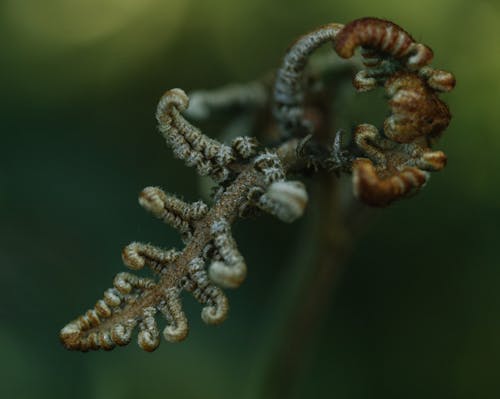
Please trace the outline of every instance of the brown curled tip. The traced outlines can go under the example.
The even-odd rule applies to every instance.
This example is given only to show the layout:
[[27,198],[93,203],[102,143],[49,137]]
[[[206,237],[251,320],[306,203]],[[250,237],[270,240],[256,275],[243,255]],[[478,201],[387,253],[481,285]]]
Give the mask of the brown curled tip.
[[421,169],[429,171],[440,171],[446,166],[447,162],[447,157],[445,153],[441,151],[428,151],[423,153],[421,157],[418,161],[417,166]]
[[386,91],[389,97],[389,103],[392,113],[384,122],[384,133],[390,139],[400,143],[407,143],[412,141],[418,137],[429,136],[432,138],[437,137],[446,129],[450,121],[451,117],[450,111],[444,102],[440,100],[433,90],[426,84],[422,78],[413,73],[403,72],[399,72],[388,79],[385,85]]
[[372,17],[368,17],[355,20],[346,25],[338,34],[335,41],[335,50],[340,57],[344,58],[348,58],[352,57],[357,47],[361,46],[378,51],[392,56],[397,59],[408,57],[407,64],[409,67],[418,68],[428,64],[432,59],[433,55],[432,50],[425,45],[415,42],[411,35],[402,28],[390,21]]
[[384,207],[390,204],[394,201],[410,195],[414,193],[426,183],[428,179],[428,174],[415,167],[407,167],[393,175],[386,177],[380,177],[375,167],[371,161],[365,158],[357,158],[353,164],[353,189],[356,197],[368,205],[380,207]]
[[420,68],[419,75],[427,80],[427,83],[431,88],[440,92],[448,92],[454,89],[456,82],[454,75],[447,71],[436,69],[429,67]]

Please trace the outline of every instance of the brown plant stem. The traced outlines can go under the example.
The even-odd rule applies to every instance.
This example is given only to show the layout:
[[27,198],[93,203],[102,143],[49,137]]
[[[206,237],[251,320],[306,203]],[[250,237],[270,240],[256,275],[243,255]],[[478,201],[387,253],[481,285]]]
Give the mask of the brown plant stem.
[[315,336],[319,333],[332,299],[332,292],[342,265],[346,262],[351,250],[352,231],[348,215],[348,208],[341,203],[339,183],[338,179],[323,172],[313,184],[314,197],[318,202],[313,215],[310,233],[314,240],[313,253],[305,266],[310,269],[301,283],[292,308],[282,328],[279,345],[272,358],[264,381],[262,397],[269,398],[291,398],[296,390],[297,385],[303,375],[307,362],[307,358],[315,342]]

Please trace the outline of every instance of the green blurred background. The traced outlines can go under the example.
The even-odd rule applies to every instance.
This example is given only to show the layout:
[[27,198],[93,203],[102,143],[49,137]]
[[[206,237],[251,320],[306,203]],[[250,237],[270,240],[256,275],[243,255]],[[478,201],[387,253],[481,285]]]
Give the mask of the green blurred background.
[[142,210],[136,200],[138,192],[147,185],[159,185],[192,201],[198,197],[195,173],[174,159],[155,128],[154,112],[158,98],[166,88],[213,88],[229,82],[251,80],[276,67],[291,40],[321,23],[349,21],[362,16],[377,16],[395,21],[435,50],[435,66],[455,72],[458,83],[455,91],[445,96],[455,117],[439,146],[449,155],[448,168],[434,176],[422,194],[380,212],[355,247],[354,253],[331,294],[332,306],[304,367],[305,373],[296,390],[296,397],[373,398],[500,398],[500,181],[500,110],[500,3],[489,1],[441,0],[395,1],[267,0],[3,0],[0,4],[1,153],[0,162],[0,259],[2,270],[0,293],[0,396],[4,398],[257,398],[276,335],[276,315],[288,271],[290,248],[301,244],[299,232],[304,220],[289,227],[268,218],[237,224],[236,237],[249,266],[249,278],[241,288],[230,293],[231,317],[219,328],[206,327],[199,320],[199,306],[187,300],[191,331],[187,341],[177,345],[163,343],[154,354],[143,353],[135,344],[107,353],[78,354],[64,350],[57,339],[60,327],[94,304],[122,268],[120,249],[131,240],[149,241],[161,245],[180,245],[177,235]]

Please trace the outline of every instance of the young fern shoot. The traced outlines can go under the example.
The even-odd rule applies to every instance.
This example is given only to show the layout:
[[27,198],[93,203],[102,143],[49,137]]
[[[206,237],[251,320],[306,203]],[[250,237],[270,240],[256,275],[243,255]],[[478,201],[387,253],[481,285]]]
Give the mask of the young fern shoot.
[[[181,292],[189,292],[202,305],[201,318],[206,324],[221,324],[227,317],[230,304],[221,288],[235,289],[243,283],[248,272],[244,257],[239,251],[231,227],[234,222],[248,214],[268,213],[288,224],[301,217],[307,207],[308,195],[302,177],[318,171],[351,174],[353,192],[356,198],[371,206],[384,206],[415,193],[427,183],[430,172],[442,170],[446,163],[445,153],[430,149],[450,123],[451,115],[438,93],[453,90],[456,81],[451,73],[431,67],[432,50],[414,39],[395,23],[375,18],[362,18],[344,25],[335,23],[322,26],[296,40],[290,47],[277,71],[273,89],[266,91],[260,82],[232,86],[213,92],[193,93],[196,103],[191,110],[188,97],[182,89],[170,89],[161,97],[156,114],[159,130],[176,158],[195,168],[199,175],[210,177],[218,187],[210,205],[200,201],[187,203],[157,187],[147,187],[140,193],[139,202],[142,207],[179,232],[185,245],[182,250],[166,249],[134,241],[122,250],[123,263],[131,270],[150,268],[154,278],[144,278],[122,271],[94,307],[65,326],[60,333],[61,342],[67,349],[83,351],[100,349],[109,350],[129,343],[137,327],[137,344],[146,351],[154,351],[162,341],[156,317],[160,313],[166,324],[161,335],[169,342],[180,342],[188,336],[189,324],[182,307]],[[380,87],[384,88],[391,113],[380,127],[361,123],[353,131],[349,142],[343,143],[339,133],[329,133],[331,145],[318,138],[318,120],[328,120],[327,105],[309,101],[317,91],[309,78],[308,61],[314,51],[324,43],[330,43],[340,58],[351,58],[359,47],[365,67],[354,76],[353,86],[360,93]],[[280,140],[258,143],[255,137],[238,136],[228,144],[207,136],[185,119],[184,112],[204,119],[215,109],[223,109],[236,105],[249,112],[256,112],[262,104],[271,104],[273,120],[268,128],[276,132]]]

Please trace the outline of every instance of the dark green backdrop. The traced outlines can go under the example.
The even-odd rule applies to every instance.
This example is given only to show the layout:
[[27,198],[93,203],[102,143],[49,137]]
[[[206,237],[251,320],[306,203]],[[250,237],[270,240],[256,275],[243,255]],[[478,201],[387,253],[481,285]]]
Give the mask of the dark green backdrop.
[[180,244],[177,235],[139,208],[136,197],[146,185],[159,185],[195,200],[198,186],[193,172],[174,160],[155,128],[154,112],[158,98],[167,88],[213,88],[227,82],[250,80],[277,66],[290,40],[318,25],[333,21],[346,22],[365,15],[392,19],[435,50],[435,65],[456,73],[458,83],[455,92],[445,96],[455,117],[439,146],[447,152],[450,164],[418,196],[379,213],[360,240],[331,297],[333,304],[309,356],[298,397],[371,398],[500,398],[500,257],[499,253],[500,89],[500,4],[492,1],[441,0],[395,1],[145,0],[3,0],[0,4],[1,157],[0,162],[0,396],[7,398],[256,398],[267,354],[275,338],[274,312],[283,291],[281,283],[287,272],[287,249],[301,244],[298,234],[303,221],[289,227],[268,218],[238,224],[235,234],[249,266],[249,278],[241,288],[230,293],[231,317],[219,328],[206,327],[199,320],[199,307],[188,301],[191,335],[185,343],[174,345],[163,342],[154,354],[143,353],[135,344],[109,353],[80,354],[65,351],[58,342],[58,331],[64,324],[91,306],[122,268],[120,249],[132,240],[150,241],[159,245]]

